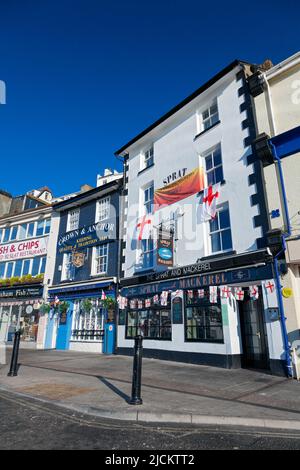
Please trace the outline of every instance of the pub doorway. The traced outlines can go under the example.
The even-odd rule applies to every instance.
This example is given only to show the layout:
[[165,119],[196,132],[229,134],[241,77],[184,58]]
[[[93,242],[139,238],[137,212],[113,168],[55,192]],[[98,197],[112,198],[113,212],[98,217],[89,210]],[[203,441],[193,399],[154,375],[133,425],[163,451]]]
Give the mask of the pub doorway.
[[240,319],[242,342],[243,352],[241,360],[241,364],[243,368],[264,369],[270,369],[267,336],[264,318],[264,312],[261,288],[260,286],[258,299],[251,299],[249,295],[246,293],[243,301],[238,301]]

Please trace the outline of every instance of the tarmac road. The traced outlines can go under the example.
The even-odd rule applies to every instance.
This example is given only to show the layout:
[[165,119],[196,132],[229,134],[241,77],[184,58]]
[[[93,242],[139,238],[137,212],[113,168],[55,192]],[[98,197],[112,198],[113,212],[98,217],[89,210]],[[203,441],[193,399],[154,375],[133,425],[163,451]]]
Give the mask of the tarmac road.
[[52,404],[46,404],[37,400],[1,391],[0,396],[0,449],[4,450],[29,449],[89,449],[114,450],[152,450],[239,449],[284,449],[289,450],[300,449],[300,432],[246,428],[197,426],[193,425],[183,425],[124,422],[88,416],[63,409]]

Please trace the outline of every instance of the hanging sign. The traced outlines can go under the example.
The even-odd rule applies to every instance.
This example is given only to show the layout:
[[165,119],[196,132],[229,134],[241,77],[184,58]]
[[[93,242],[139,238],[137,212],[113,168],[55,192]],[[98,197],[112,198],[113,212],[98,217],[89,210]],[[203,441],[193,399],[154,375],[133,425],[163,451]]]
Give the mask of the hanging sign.
[[72,264],[77,268],[81,267],[84,265],[85,259],[85,253],[81,252],[73,252],[72,255]]
[[174,254],[173,238],[172,234],[162,234],[160,232],[158,237],[157,244],[157,264],[165,266],[172,267],[174,262],[174,257],[173,252]]

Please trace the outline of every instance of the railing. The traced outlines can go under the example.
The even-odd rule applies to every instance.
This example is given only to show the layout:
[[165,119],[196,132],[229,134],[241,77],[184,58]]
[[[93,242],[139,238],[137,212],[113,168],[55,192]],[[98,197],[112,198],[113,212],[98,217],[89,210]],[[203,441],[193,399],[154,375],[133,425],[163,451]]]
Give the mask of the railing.
[[104,334],[104,330],[97,330],[91,329],[93,330],[87,329],[74,329],[72,332],[71,341],[99,341],[103,338]]

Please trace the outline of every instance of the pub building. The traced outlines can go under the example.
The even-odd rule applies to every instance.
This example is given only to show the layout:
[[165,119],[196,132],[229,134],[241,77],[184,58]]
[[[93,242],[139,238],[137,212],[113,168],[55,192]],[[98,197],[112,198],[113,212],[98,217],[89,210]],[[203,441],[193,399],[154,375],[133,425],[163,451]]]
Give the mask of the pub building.
[[0,190],[0,342],[11,342],[16,328],[21,328],[21,345],[36,347],[38,337],[39,309],[43,301],[45,290],[44,276],[46,268],[46,263],[51,220],[51,205],[52,195],[47,186],[20,196],[14,197],[8,193]]
[[[124,158],[125,223],[122,233],[122,246],[117,353],[131,355],[135,336],[139,334],[144,336],[143,346],[144,356],[148,357],[231,368],[245,367],[267,369],[274,374],[285,374],[288,366],[285,323],[280,307],[278,285],[274,272],[274,253],[268,242],[269,218],[265,197],[261,163],[251,145],[255,135],[255,124],[247,82],[252,73],[252,64],[236,60],[117,151],[115,156]],[[159,232],[170,232],[163,244]]]
[[118,261],[119,201],[123,179],[123,175],[109,170],[105,170],[104,176],[97,176],[97,187],[89,187],[75,196],[53,205],[53,224],[58,224],[58,235],[55,249],[56,253],[53,273],[48,292],[48,304],[51,310],[45,315],[47,324],[44,342],[44,349],[54,348],[64,350],[68,349],[80,351],[102,353],[105,343],[105,324],[110,321],[110,330],[115,334],[113,314],[109,313],[103,304],[105,298],[116,299],[117,293]]

